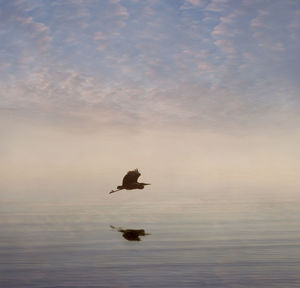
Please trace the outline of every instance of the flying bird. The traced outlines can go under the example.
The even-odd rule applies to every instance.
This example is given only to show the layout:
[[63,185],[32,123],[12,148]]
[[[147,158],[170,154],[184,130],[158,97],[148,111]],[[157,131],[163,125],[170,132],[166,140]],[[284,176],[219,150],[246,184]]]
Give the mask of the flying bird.
[[151,184],[146,183],[141,183],[137,182],[137,181],[141,174],[139,173],[138,169],[137,169],[130,171],[124,176],[123,181],[121,186],[117,186],[117,190],[112,190],[109,194],[125,189],[127,190],[140,189],[144,189],[144,186],[149,185]]

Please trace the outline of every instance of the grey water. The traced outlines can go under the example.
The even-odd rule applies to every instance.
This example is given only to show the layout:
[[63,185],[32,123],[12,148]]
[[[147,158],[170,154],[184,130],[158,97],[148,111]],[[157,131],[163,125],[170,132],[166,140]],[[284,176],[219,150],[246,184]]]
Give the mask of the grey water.
[[[300,287],[300,199],[294,195],[287,196],[283,193],[273,197],[264,197],[257,193],[257,197],[225,197],[225,191],[213,198],[200,194],[193,197],[173,197],[169,199],[144,199],[139,192],[125,192],[121,194],[94,196],[88,195],[76,201],[70,199],[42,197],[34,198],[19,197],[0,199],[0,287],[6,288],[69,287],[279,287]],[[140,236],[140,241],[128,241],[112,226],[124,229],[143,229],[151,235]]]

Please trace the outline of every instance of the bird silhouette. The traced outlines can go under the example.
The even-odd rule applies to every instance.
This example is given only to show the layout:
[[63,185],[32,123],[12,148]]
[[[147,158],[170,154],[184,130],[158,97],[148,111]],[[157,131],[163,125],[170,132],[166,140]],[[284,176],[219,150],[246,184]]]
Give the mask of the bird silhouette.
[[144,229],[124,229],[121,227],[116,227],[112,225],[110,225],[111,228],[118,231],[119,232],[121,232],[123,237],[124,238],[129,241],[141,241],[140,235],[141,236],[145,236],[150,235],[152,234],[146,233]]
[[144,189],[144,186],[149,185],[151,184],[146,183],[141,183],[137,182],[137,180],[140,176],[141,175],[137,169],[130,171],[124,176],[121,186],[117,186],[117,190],[112,190],[109,194],[125,189],[127,190],[140,189]]

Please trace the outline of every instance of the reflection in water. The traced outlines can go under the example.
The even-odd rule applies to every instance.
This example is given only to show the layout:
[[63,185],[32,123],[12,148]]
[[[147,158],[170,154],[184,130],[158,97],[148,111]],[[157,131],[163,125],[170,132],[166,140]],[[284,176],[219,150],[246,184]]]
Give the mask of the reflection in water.
[[[122,287],[193,287],[228,288],[232,287],[255,288],[292,288],[300,287],[300,228],[300,197],[287,197],[284,190],[276,199],[261,199],[241,200],[237,194],[235,199],[227,190],[215,196],[209,193],[201,199],[172,200],[167,203],[150,202],[145,204],[129,198],[128,203],[113,201],[108,205],[87,197],[80,202],[74,204],[67,201],[28,201],[24,203],[13,201],[4,202],[0,195],[0,288],[74,287],[78,288],[93,287],[105,287],[109,288]],[[129,228],[143,230],[132,238]],[[123,221],[115,227],[108,227],[113,219]],[[150,237],[142,236],[148,232],[152,232]],[[126,238],[134,240],[129,242]]]
[[124,238],[129,241],[141,241],[140,236],[143,236],[150,235],[152,234],[146,233],[144,229],[124,229],[121,227],[116,227],[112,225],[110,225],[111,228],[118,231],[119,232],[121,232],[123,237]]

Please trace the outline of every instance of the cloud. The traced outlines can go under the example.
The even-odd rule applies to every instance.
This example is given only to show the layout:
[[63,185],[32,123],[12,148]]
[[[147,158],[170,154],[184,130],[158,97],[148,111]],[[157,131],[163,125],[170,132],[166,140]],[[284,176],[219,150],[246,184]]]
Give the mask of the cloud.
[[255,18],[251,20],[251,27],[255,28],[259,28],[266,27],[265,18],[270,14],[265,10],[260,9],[258,12],[258,16]]
[[213,71],[213,67],[211,63],[205,62],[199,62],[197,65],[199,70],[200,70],[201,73],[206,72],[211,72]]
[[113,8],[112,12],[114,17],[118,17],[125,18],[125,19],[129,17],[129,13],[126,7],[121,4],[121,1],[117,0],[109,0],[109,2],[112,6]]
[[128,11],[127,10],[124,6],[119,5],[119,7],[118,5],[115,11],[115,15],[118,16],[123,16],[127,18],[129,15]]
[[215,41],[215,45],[220,48],[224,51],[229,54],[235,54],[236,52],[236,50],[234,45],[231,40],[225,39],[220,39]]
[[186,2],[192,4],[196,6],[200,6],[204,4],[206,1],[200,0],[186,0]]
[[95,41],[104,40],[107,38],[104,34],[103,32],[95,32],[94,37],[94,39]]
[[205,0],[185,0],[183,5],[179,8],[183,10],[187,9],[191,9],[197,7],[202,7],[208,2]]
[[188,124],[213,126],[237,123],[254,123],[281,110],[283,106],[293,114],[299,107],[298,91],[299,87],[297,76],[300,72],[298,47],[299,41],[298,19],[299,7],[291,2],[274,1],[271,6],[267,2],[227,1],[183,1],[181,7],[170,2],[152,1],[124,1],[63,1],[43,2],[28,1],[22,2],[8,2],[2,8],[2,15],[0,39],[3,47],[0,54],[0,83],[4,93],[0,100],[1,107],[7,109],[44,111],[51,116],[59,114],[107,122],[126,121],[173,123],[177,121]]
[[211,0],[211,1],[205,8],[205,10],[213,12],[221,12],[225,10],[227,6],[228,5],[226,5],[228,1],[226,0]]
[[6,9],[4,18],[3,16],[2,26],[5,27],[4,31],[10,31],[12,35],[20,33],[21,35],[20,39],[24,41],[29,39],[28,44],[31,45],[29,41],[35,43],[38,48],[41,52],[47,50],[52,40],[51,32],[48,26],[44,23],[35,19],[33,16],[26,16],[34,9],[38,9],[38,5],[33,4],[22,1],[10,1],[6,7],[2,6]]

